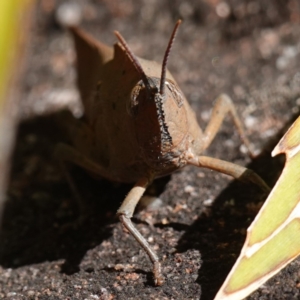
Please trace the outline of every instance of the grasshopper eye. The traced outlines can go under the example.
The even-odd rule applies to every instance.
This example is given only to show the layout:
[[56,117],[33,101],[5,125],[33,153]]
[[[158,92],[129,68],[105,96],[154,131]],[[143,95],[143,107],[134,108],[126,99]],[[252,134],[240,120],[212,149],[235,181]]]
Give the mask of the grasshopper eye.
[[136,115],[137,111],[138,103],[139,105],[139,101],[138,99],[140,94],[145,88],[145,87],[142,81],[141,81],[137,83],[133,89],[130,96],[130,100],[128,104],[127,105],[127,112],[128,112],[130,116],[132,116]]
[[165,84],[170,92],[172,96],[172,97],[175,101],[179,108],[182,107],[183,103],[183,95],[181,91],[179,89],[174,83],[170,81],[166,81]]

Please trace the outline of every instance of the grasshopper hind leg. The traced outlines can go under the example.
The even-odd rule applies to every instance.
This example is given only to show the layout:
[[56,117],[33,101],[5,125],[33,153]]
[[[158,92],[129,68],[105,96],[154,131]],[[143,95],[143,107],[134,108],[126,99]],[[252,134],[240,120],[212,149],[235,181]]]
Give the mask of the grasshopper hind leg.
[[88,206],[87,206],[74,181],[70,173],[69,168],[69,163],[80,167],[92,173],[99,174],[105,174],[106,171],[103,167],[89,159],[88,157],[81,153],[73,147],[63,143],[59,143],[55,148],[54,155],[59,164],[59,166],[68,183],[72,193],[76,201],[77,208],[79,212],[79,216],[77,220],[71,224],[67,224],[64,229],[71,227],[76,227],[81,224],[90,215]]
[[[203,144],[202,151],[206,150],[212,142],[219,130],[226,115],[230,114],[242,140],[245,145],[246,146],[251,157],[255,157],[251,149],[249,141],[247,137],[241,121],[237,113],[233,103],[229,96],[225,94],[221,94],[217,99],[212,111],[211,118],[202,136]],[[269,187],[261,177],[251,170],[233,163],[218,159],[206,156],[199,156],[195,152],[188,160],[188,164],[194,165],[200,167],[211,169],[230,176],[241,181],[254,183],[267,193],[271,190]]]
[[250,182],[260,187],[264,192],[269,193],[270,189],[269,187],[261,177],[252,170],[242,166],[233,163],[218,159],[206,156],[197,156],[189,159],[189,164],[199,167],[207,168],[227,175],[231,176],[236,179],[245,182]]
[[233,103],[230,97],[225,94],[221,94],[217,99],[212,111],[210,120],[204,132],[203,137],[204,147],[203,145],[203,150],[207,149],[215,137],[219,130],[223,122],[223,121],[227,114],[230,114],[238,132],[251,157],[254,157],[254,154],[251,149],[250,144],[245,132],[244,128],[235,108]]

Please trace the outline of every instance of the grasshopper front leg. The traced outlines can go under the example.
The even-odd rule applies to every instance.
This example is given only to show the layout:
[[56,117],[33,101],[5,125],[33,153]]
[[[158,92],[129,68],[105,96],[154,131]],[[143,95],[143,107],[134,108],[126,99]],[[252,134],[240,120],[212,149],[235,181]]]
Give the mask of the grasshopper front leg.
[[[153,270],[155,282],[156,285],[162,285],[164,281],[161,270],[161,264],[157,255],[151,248],[149,244],[146,240],[141,234],[134,226],[131,221],[135,208],[142,196],[152,180],[145,178],[141,178],[130,191],[124,200],[121,206],[118,210],[117,213],[122,224],[131,234],[144,249],[148,255],[153,264]],[[99,165],[88,158],[79,152],[74,148],[68,145],[64,144],[59,144],[56,149],[56,157],[63,163],[67,161],[83,168],[86,170],[96,174],[105,174],[106,171]],[[66,172],[66,174],[71,188],[76,197],[79,198],[79,205],[81,208],[82,205],[80,197],[75,186],[70,178]]]
[[153,271],[155,283],[157,285],[162,285],[164,281],[164,278],[161,271],[161,264],[157,255],[151,248],[149,244],[146,240],[134,226],[131,221],[131,217],[132,217],[136,206],[139,201],[150,183],[150,180],[144,178],[139,180],[131,190],[123,202],[121,206],[118,210],[117,213],[121,222],[123,225],[143,248],[145,250],[153,264]]

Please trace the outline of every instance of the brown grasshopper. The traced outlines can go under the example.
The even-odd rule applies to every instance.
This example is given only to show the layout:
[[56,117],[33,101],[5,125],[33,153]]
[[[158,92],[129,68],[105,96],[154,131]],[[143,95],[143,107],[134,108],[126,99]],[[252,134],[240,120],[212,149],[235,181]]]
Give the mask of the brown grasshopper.
[[117,213],[121,222],[124,226],[144,249],[154,265],[154,277],[156,285],[162,285],[164,281],[158,256],[151,248],[145,239],[134,226],[131,221],[136,206],[150,183],[156,178],[172,173],[188,164],[211,169],[227,174],[237,179],[253,182],[266,190],[270,190],[265,182],[254,172],[244,167],[225,161],[200,155],[209,146],[217,133],[226,114],[230,113],[242,139],[250,152],[249,143],[240,120],[230,98],[222,93],[217,99],[209,123],[203,133],[199,126],[194,113],[170,72],[166,68],[167,62],[176,33],[181,21],[179,20],[176,24],[167,47],[162,65],[135,56],[119,33],[115,32],[119,42],[112,48],[103,44],[76,27],[70,28],[74,38],[77,57],[78,85],[85,112],[82,120],[74,120],[71,135],[73,146],[62,144],[58,146],[57,154],[63,161],[67,161],[82,167],[91,173],[115,181],[127,183],[135,183],[119,209]]

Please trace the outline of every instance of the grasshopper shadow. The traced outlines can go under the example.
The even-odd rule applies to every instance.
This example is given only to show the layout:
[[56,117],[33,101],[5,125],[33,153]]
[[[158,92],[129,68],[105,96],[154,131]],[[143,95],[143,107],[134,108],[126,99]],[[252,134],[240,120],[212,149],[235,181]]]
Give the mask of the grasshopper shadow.
[[[72,274],[79,271],[79,265],[88,250],[96,247],[112,235],[112,225],[119,222],[116,212],[128,192],[132,188],[132,184],[118,184],[103,179],[93,178],[79,167],[70,166],[70,172],[73,182],[77,186],[79,194],[84,204],[86,212],[82,221],[78,222],[81,213],[65,177],[62,173],[53,155],[55,147],[59,142],[65,141],[64,136],[55,122],[56,114],[50,116],[38,118],[22,123],[19,127],[15,150],[12,157],[12,170],[9,184],[7,201],[4,208],[2,228],[0,236],[0,265],[6,268],[15,268],[47,261],[64,260],[61,269],[61,273]],[[160,194],[164,189],[170,177],[168,176],[156,181],[151,194]],[[152,273],[148,273],[148,282],[151,282]]]
[[[202,263],[197,281],[201,285],[202,293],[201,299],[205,300],[209,300],[213,299],[240,253],[241,249],[246,237],[246,230],[249,226],[256,215],[260,207],[267,197],[260,189],[250,184],[245,184],[236,180],[220,193],[214,201],[209,216],[205,215],[201,215],[186,231],[179,241],[177,247],[177,251],[181,253],[191,249],[197,249],[201,254]],[[271,152],[282,136],[293,122],[297,118],[293,118],[264,148],[264,153],[252,161],[247,167],[252,169],[264,178],[271,187],[275,184],[283,168],[285,159],[284,155],[277,156],[274,158],[271,157]]]
[[1,251],[0,264],[6,268],[14,268],[30,264],[61,259],[66,260],[62,267],[62,272],[71,274],[79,270],[79,263],[88,250],[100,244],[111,235],[110,224],[118,222],[114,214],[131,186],[111,183],[105,180],[98,180],[92,179],[82,170],[78,168],[72,168],[71,175],[75,183],[79,185],[79,192],[87,206],[87,217],[79,224],[75,224],[80,213],[69,187],[60,171],[59,167],[53,156],[53,151],[56,144],[62,140],[53,120],[53,116],[34,119],[20,125],[14,153],[12,159],[13,163],[8,192],[8,199],[4,208],[2,230],[0,238]]

